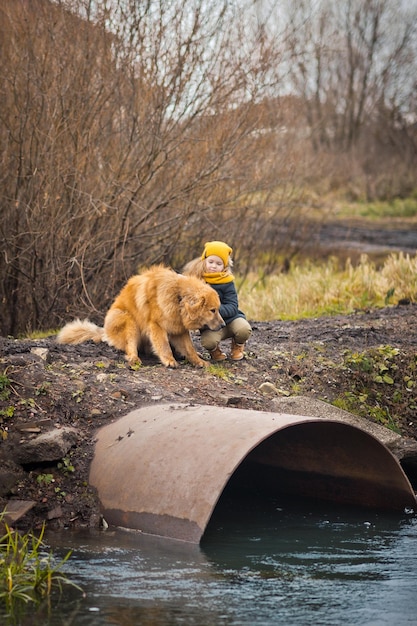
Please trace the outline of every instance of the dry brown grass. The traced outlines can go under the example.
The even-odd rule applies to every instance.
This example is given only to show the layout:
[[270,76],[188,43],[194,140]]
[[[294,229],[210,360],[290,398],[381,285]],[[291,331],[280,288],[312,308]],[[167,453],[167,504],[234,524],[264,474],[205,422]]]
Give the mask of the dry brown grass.
[[417,256],[401,254],[390,254],[381,268],[377,268],[365,254],[358,265],[354,267],[349,261],[341,269],[335,260],[331,260],[322,265],[314,265],[308,262],[302,265],[295,266],[286,274],[276,274],[261,279],[256,275],[250,275],[241,285],[239,291],[240,305],[249,319],[261,321],[281,319],[287,320],[349,312],[369,307],[379,307],[397,302],[402,299],[417,301]]

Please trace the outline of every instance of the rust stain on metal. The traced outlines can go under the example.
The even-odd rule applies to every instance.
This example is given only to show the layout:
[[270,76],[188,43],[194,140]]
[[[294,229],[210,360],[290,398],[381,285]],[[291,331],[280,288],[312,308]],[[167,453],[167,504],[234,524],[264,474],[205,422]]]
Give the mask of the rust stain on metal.
[[200,541],[220,496],[232,477],[235,481],[240,475],[254,479],[272,491],[314,496],[343,503],[389,510],[402,510],[406,507],[416,508],[416,497],[407,478],[398,462],[387,448],[374,437],[354,426],[321,418],[212,406],[158,405],[136,410],[98,431],[94,457],[90,473],[90,483],[97,489],[107,523],[195,543]]

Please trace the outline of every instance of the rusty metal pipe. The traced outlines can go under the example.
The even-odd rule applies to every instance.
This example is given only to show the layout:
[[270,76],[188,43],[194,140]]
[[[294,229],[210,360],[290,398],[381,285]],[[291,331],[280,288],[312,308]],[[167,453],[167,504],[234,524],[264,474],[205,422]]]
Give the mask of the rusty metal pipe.
[[398,462],[388,449],[373,436],[354,426],[322,418],[210,406],[156,405],[136,410],[98,431],[94,457],[90,472],[90,483],[97,488],[105,519],[111,524],[195,543],[200,542],[217,502],[230,479],[245,473],[275,493],[284,492],[318,497],[344,503],[396,511],[407,507],[416,508],[416,497],[407,478]]

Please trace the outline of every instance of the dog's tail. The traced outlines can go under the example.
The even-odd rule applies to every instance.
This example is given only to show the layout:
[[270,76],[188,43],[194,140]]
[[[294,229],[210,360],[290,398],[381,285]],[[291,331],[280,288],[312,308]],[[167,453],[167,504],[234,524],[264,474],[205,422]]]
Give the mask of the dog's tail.
[[104,329],[98,326],[86,319],[84,320],[77,319],[71,322],[70,322],[63,327],[57,335],[57,342],[63,344],[78,344],[90,340],[92,340],[97,343],[103,341]]

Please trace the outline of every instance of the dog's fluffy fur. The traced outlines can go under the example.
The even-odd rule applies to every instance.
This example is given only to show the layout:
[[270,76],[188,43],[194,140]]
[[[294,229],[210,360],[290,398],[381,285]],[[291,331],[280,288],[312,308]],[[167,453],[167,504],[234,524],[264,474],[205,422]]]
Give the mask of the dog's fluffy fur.
[[97,342],[103,341],[116,348],[124,351],[129,364],[142,363],[137,352],[150,347],[166,367],[178,367],[171,346],[195,366],[207,366],[207,362],[200,358],[194,348],[189,331],[206,327],[212,330],[217,330],[225,324],[219,312],[220,302],[218,295],[214,289],[195,277],[181,275],[164,266],[153,266],[142,274],[131,277],[114,301],[106,315],[103,329],[88,320],[76,320],[65,325],[58,334],[57,342],[67,344],[77,344],[89,340]]

